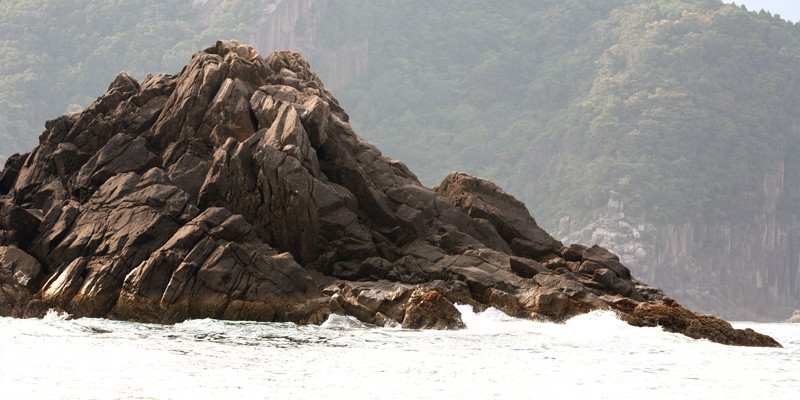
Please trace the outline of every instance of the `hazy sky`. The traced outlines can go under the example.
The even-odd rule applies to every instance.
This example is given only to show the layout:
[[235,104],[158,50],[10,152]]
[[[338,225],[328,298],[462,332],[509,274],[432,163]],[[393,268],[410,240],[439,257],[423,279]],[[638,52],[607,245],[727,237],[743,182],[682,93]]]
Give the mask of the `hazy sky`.
[[800,0],[733,0],[735,1],[727,0],[726,3],[735,3],[738,5],[744,4],[748,10],[755,11],[759,11],[762,9],[769,11],[773,14],[779,14],[784,19],[796,22],[800,21]]

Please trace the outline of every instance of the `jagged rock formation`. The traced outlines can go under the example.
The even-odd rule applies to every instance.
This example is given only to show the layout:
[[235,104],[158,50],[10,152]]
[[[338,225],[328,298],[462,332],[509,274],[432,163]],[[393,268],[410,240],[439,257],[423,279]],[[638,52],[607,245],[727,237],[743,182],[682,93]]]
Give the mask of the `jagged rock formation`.
[[298,53],[281,52],[262,59],[250,46],[223,41],[195,55],[181,74],[149,76],[141,84],[121,73],[103,96],[80,114],[65,115],[47,123],[38,147],[28,154],[9,158],[0,178],[0,315],[34,316],[53,306],[76,315],[167,323],[193,318],[212,318],[321,323],[331,314],[348,314],[375,325],[401,324],[408,328],[462,328],[455,301],[481,308],[492,306],[514,316],[558,321],[596,309],[615,310],[633,325],[661,325],[670,330],[729,344],[779,346],[773,339],[750,331],[738,331],[720,319],[696,314],[635,279],[615,255],[600,247],[564,246],[538,227],[524,205],[488,181],[454,172],[433,190],[423,187],[403,163],[388,159],[352,131],[346,114]]

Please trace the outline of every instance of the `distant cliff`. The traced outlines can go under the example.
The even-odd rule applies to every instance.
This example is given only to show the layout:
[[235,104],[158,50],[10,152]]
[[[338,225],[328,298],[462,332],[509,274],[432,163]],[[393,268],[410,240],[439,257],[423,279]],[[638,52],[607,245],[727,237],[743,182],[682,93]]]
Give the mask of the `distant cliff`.
[[292,52],[274,53],[264,59],[251,47],[235,41],[222,41],[194,55],[179,75],[150,75],[141,83],[121,72],[103,95],[85,110],[48,121],[38,146],[29,153],[8,159],[0,179],[0,315],[27,317],[43,315],[50,308],[61,308],[74,315],[167,323],[193,318],[321,323],[332,314],[348,314],[372,325],[410,328],[456,329],[464,327],[455,301],[481,309],[495,307],[517,317],[558,321],[596,309],[613,310],[634,326],[661,326],[666,330],[731,345],[781,347],[773,339],[750,330],[738,330],[719,318],[696,314],[633,277],[617,256],[602,247],[564,246],[539,227],[524,205],[489,181],[461,173],[451,173],[434,189],[425,188],[403,163],[382,156],[379,150],[356,135],[348,122],[349,117],[300,55]]
[[755,216],[746,225],[739,221],[708,223],[702,221],[677,224],[643,224],[637,219],[630,218],[618,210],[598,210],[594,219],[580,230],[571,230],[569,218],[564,218],[556,236],[567,243],[596,243],[616,251],[624,262],[645,281],[658,283],[666,292],[695,309],[739,320],[783,320],[797,307],[799,296],[800,225],[795,218],[781,219],[775,209],[766,205],[762,214]]
[[[328,0],[308,0],[304,1],[286,0],[257,1],[255,8],[251,10],[254,21],[253,30],[247,39],[258,49],[266,53],[274,51],[289,50],[303,53],[310,59],[315,61],[315,69],[324,77],[327,84],[333,91],[344,87],[361,77],[367,70],[369,58],[369,39],[365,36],[350,40],[338,40],[324,37],[329,31],[332,24],[328,20]],[[226,7],[223,0],[193,0],[193,6],[201,13],[206,24],[211,25],[216,19],[225,18]],[[353,15],[355,19],[363,16]]]

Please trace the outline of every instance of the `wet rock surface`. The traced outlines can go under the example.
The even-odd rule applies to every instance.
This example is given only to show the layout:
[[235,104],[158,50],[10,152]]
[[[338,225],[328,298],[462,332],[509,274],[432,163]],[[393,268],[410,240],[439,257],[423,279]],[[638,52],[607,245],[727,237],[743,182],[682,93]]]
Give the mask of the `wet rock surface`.
[[251,47],[229,40],[197,53],[179,75],[148,76],[141,84],[123,72],[87,110],[48,121],[39,145],[28,154],[9,157],[0,179],[0,315],[36,316],[48,308],[60,308],[74,315],[169,323],[194,318],[321,323],[331,314],[347,314],[373,325],[425,329],[458,329],[464,326],[454,302],[482,309],[494,307],[516,317],[557,321],[597,309],[614,310],[636,326],[663,325],[667,330],[734,345],[779,346],[774,340],[751,331],[736,330],[720,319],[693,313],[634,278],[616,256],[602,247],[564,246],[539,227],[525,206],[491,182],[455,172],[434,189],[425,188],[403,163],[387,158],[353,132],[348,116],[299,54],[284,51],[262,58]]

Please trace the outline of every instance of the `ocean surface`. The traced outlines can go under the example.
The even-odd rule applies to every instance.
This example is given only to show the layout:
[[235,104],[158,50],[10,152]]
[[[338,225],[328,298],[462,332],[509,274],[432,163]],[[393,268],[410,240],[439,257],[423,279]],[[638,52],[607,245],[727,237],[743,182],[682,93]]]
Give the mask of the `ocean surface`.
[[773,336],[786,347],[779,349],[729,347],[665,332],[658,328],[634,328],[607,312],[593,312],[559,324],[539,323],[511,318],[493,309],[476,315],[467,307],[459,306],[468,329],[452,332],[370,328],[345,317],[331,318],[323,326],[299,326],[291,324],[194,320],[168,326],[93,319],[69,319],[52,312],[42,320],[0,318],[0,399],[485,399],[626,399],[800,399],[800,324],[734,323],[738,327],[749,327]]

